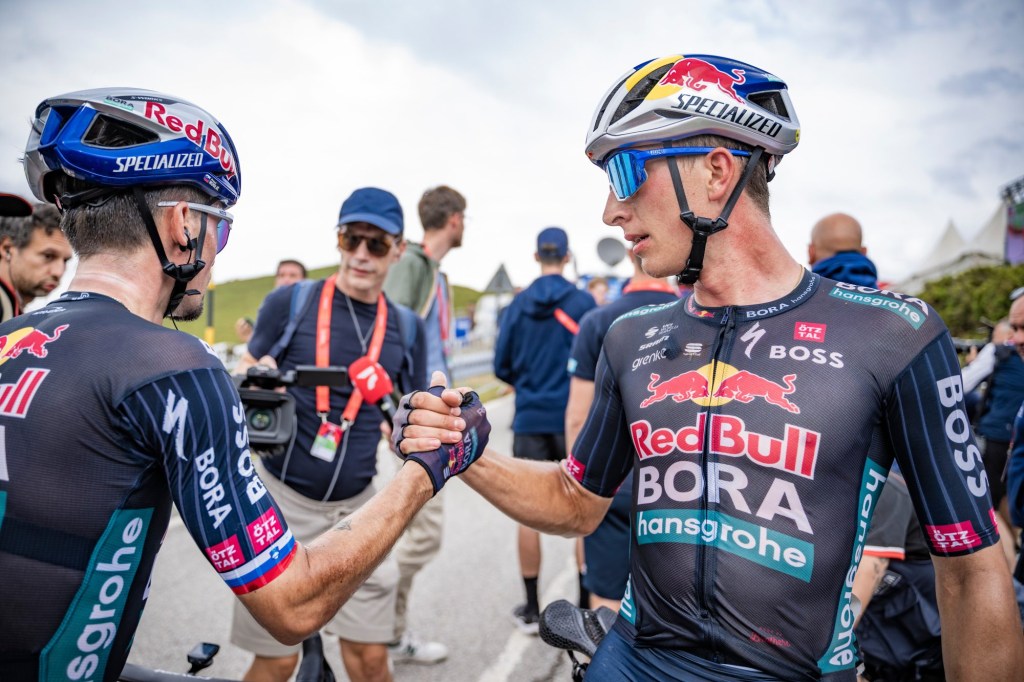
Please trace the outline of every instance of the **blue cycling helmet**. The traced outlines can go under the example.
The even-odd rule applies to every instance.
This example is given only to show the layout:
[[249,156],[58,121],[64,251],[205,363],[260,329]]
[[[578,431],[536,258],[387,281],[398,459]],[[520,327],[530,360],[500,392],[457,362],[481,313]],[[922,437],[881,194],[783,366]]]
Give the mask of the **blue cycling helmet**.
[[26,149],[24,163],[27,180],[35,196],[44,202],[57,203],[58,197],[52,183],[55,175],[62,173],[93,189],[92,195],[140,186],[190,185],[228,206],[235,204],[240,196],[241,182],[236,149],[226,129],[208,112],[182,99],[153,91],[131,88],[100,88],[69,93],[49,98],[38,105]]

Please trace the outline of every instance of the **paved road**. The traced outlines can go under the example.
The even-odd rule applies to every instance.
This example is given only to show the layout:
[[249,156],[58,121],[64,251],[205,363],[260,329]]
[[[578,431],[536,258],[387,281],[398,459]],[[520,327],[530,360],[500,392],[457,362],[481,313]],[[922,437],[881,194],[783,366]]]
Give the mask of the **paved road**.
[[[414,631],[446,643],[452,652],[448,661],[436,666],[398,665],[395,670],[395,681],[452,682],[558,681],[570,679],[567,656],[516,630],[510,619],[511,608],[523,599],[515,546],[515,525],[457,479],[446,486],[444,546],[439,557],[419,574],[411,597],[410,624]],[[213,677],[238,678],[248,666],[249,655],[228,642],[232,594],[212,570],[179,521],[175,520],[168,532],[155,569],[148,603],[129,661],[174,672],[186,670],[185,655],[197,641],[217,642],[222,646],[214,665],[202,674]],[[544,536],[540,587],[542,604],[561,598],[576,599],[576,570],[572,556],[572,540]],[[511,452],[512,396],[488,403],[492,424],[491,446],[500,452]],[[335,641],[325,646],[338,680],[347,680]],[[381,470],[394,464],[384,461]]]

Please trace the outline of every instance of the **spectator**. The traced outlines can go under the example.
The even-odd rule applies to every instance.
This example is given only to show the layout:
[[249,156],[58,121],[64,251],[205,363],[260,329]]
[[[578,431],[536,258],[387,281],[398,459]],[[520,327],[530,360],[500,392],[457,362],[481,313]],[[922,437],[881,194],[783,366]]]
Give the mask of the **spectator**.
[[[36,204],[30,215],[23,217],[9,217],[5,219],[5,230],[0,239],[0,321],[9,319],[24,311],[24,307],[38,297],[45,297],[57,287],[73,254],[71,247],[60,227],[60,215],[55,206],[48,204]],[[14,201],[15,210],[21,210]]]
[[812,228],[811,241],[808,248],[808,261],[815,273],[842,282],[864,286],[875,287],[877,283],[877,270],[871,260],[866,256],[867,250],[862,244],[862,229],[858,221],[845,213],[835,213],[822,218]]
[[608,297],[609,287],[607,278],[602,277],[595,277],[587,283],[587,290],[594,299],[597,306],[602,306],[608,303]]
[[[337,273],[312,287],[311,304],[300,307],[292,335],[276,358],[265,355],[283,336],[291,318],[292,285],[273,290],[261,306],[249,348],[236,372],[243,372],[259,357],[260,363],[286,370],[305,364],[350,366],[355,361],[369,358],[406,393],[426,386],[423,323],[406,309],[404,313],[382,295],[384,278],[403,253],[403,213],[396,197],[378,188],[362,188],[352,193],[341,205],[337,237],[341,258]],[[382,411],[350,386],[331,388],[289,387],[296,404],[297,434],[291,449],[279,455],[258,459],[257,468],[300,543],[335,527],[372,497]],[[393,640],[398,569],[392,555],[385,558],[325,628],[340,639],[342,658],[350,680],[391,680],[387,645]],[[243,609],[235,608],[231,641],[256,655],[245,679],[287,680],[297,664],[298,649],[277,643]],[[414,329],[413,343],[405,343],[407,323]],[[406,313],[412,322],[402,323]]]
[[[996,347],[994,367],[989,377],[975,431],[982,449],[982,457],[1003,541],[1002,546],[1011,569],[1015,563],[1014,538],[1006,496],[1006,482],[1004,478],[1014,418],[1024,399],[1024,362],[1021,351],[1024,346],[1024,337],[1014,330],[1012,341],[1017,347],[1018,353]],[[1011,305],[1008,317],[1012,330],[1024,325],[1024,297],[1018,297]]]
[[[513,454],[515,458],[545,461],[561,461],[566,455],[564,416],[568,400],[569,377],[565,370],[578,322],[586,312],[595,307],[594,299],[563,277],[564,269],[570,259],[567,234],[560,228],[548,227],[538,234],[535,260],[540,264],[541,276],[514,298],[502,318],[494,358],[495,375],[515,388],[515,415],[513,423]],[[513,610],[514,621],[522,631],[532,634],[538,632],[539,610],[537,583],[541,561],[540,534],[522,524],[518,528],[518,548],[520,568],[527,600]]]
[[280,261],[277,266],[274,285],[274,289],[307,279],[307,269],[300,261],[292,259],[286,259]]
[[[618,317],[640,307],[679,301],[678,289],[666,280],[648,276],[642,269],[642,261],[630,253],[634,273],[619,299],[584,315],[572,347],[568,367],[570,386],[565,421],[566,443],[573,444],[587,417],[594,397],[596,368],[605,334]],[[632,472],[618,489],[607,514],[595,531],[582,539],[584,575],[580,591],[589,593],[589,604],[580,604],[581,607],[597,608],[603,605],[618,612],[620,601],[625,591],[629,572],[630,538],[630,511],[632,503]],[[650,356],[656,356],[677,341],[663,334],[654,339]],[[642,364],[643,356],[636,361]]]
[[1005,318],[998,321],[992,329],[989,341],[980,350],[972,346],[966,357],[967,363],[962,369],[963,387],[972,425],[976,427],[977,421],[986,408],[985,399],[988,394],[983,395],[980,389],[985,381],[990,378],[997,363],[1013,352],[1013,346],[1010,342],[1013,333],[1008,320]]

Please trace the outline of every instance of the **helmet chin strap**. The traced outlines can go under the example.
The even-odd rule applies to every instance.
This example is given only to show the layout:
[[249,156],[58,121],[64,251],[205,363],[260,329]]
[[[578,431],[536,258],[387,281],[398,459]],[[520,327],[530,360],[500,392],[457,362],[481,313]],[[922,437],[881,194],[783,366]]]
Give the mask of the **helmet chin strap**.
[[706,217],[698,217],[689,209],[675,157],[666,157],[680,210],[680,218],[693,232],[691,249],[683,269],[678,276],[680,283],[693,284],[700,278],[708,237],[725,229],[728,225],[727,219],[761,158],[764,149],[758,147],[754,149],[739,180],[722,210],[721,215],[713,220]]
[[199,237],[195,239],[189,238],[186,246],[179,248],[183,251],[195,252],[195,258],[183,265],[175,264],[168,259],[151,212],[145,201],[144,193],[141,187],[135,186],[133,190],[134,199],[149,233],[153,246],[160,261],[163,272],[174,280],[171,296],[163,316],[170,317],[186,295],[200,295],[201,292],[195,289],[186,289],[187,285],[206,265],[202,258],[202,251],[207,229],[207,214],[201,214],[200,220],[201,224]]

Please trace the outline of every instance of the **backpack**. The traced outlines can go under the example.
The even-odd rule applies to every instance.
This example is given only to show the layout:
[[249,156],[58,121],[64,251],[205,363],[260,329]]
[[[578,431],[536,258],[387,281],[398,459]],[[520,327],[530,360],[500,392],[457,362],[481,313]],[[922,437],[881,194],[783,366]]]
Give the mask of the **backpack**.
[[[317,302],[317,297],[312,294],[323,286],[323,281],[301,280],[293,286],[290,305],[288,322],[281,335],[268,351],[267,354],[279,361],[281,355],[290,342],[300,322]],[[398,313],[397,321],[402,341],[405,371],[402,373],[407,383],[411,383],[411,378],[415,373],[413,354],[417,333],[417,316],[412,310],[402,305],[389,301]],[[411,391],[419,387],[407,386],[407,390]]]

